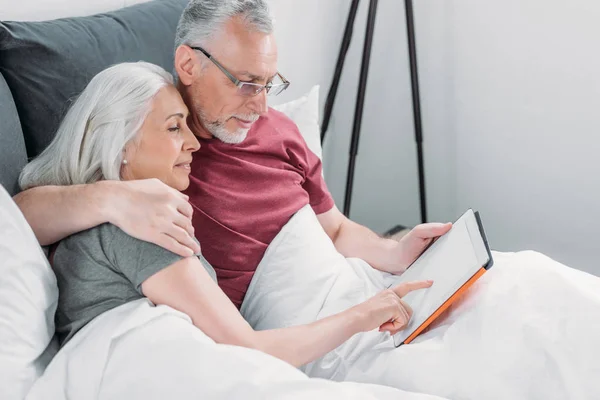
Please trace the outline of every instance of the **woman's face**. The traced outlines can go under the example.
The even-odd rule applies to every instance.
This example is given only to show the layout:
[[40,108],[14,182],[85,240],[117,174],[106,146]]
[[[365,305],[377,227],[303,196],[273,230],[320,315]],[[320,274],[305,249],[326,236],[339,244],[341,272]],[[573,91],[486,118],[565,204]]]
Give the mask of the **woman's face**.
[[176,88],[172,86],[168,86],[161,89],[151,103],[151,110],[144,122],[135,140],[131,141],[125,148],[123,159],[128,161],[122,165],[121,177],[125,180],[156,178],[168,185],[180,191],[185,190],[189,184],[190,164],[192,160],[192,153],[200,149],[200,144],[187,125],[188,110]]

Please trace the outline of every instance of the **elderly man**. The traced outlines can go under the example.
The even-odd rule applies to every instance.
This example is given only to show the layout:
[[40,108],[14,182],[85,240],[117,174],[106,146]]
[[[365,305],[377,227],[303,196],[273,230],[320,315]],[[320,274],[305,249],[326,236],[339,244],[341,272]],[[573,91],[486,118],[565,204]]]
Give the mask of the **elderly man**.
[[322,177],[320,160],[308,149],[298,129],[289,118],[267,107],[266,95],[278,95],[290,85],[277,68],[277,48],[266,0],[194,0],[188,5],[180,20],[176,34],[175,65],[179,89],[190,111],[189,126],[201,140],[202,149],[194,154],[190,187],[185,196],[157,181],[111,182],[69,187],[45,187],[28,190],[14,197],[43,246],[51,244],[73,233],[107,222],[113,223],[134,237],[155,243],[181,255],[190,255],[199,248],[190,236],[195,235],[206,258],[216,269],[220,286],[236,306],[240,307],[254,273],[268,245],[291,217],[306,204],[311,205],[325,231],[343,256],[362,258],[376,269],[401,274],[432,239],[448,231],[450,224],[428,224],[417,227],[400,242],[380,238],[368,229],[349,220],[337,209]]

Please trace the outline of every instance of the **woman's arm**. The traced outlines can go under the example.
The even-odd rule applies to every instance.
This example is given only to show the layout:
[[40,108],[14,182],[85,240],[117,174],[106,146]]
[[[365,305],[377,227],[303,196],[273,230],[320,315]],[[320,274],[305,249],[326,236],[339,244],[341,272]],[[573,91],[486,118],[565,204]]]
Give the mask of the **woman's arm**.
[[406,326],[412,311],[400,298],[409,291],[431,286],[430,282],[417,282],[406,284],[401,287],[385,291],[366,302],[340,313],[306,325],[272,330],[256,331],[245,321],[237,309],[209,275],[196,257],[189,257],[181,260],[155,274],[142,283],[142,293],[155,304],[164,304],[187,314],[192,319],[193,324],[218,343],[229,344],[257,349],[283,360],[297,367],[317,359],[343,343],[357,333],[378,328],[394,333]]

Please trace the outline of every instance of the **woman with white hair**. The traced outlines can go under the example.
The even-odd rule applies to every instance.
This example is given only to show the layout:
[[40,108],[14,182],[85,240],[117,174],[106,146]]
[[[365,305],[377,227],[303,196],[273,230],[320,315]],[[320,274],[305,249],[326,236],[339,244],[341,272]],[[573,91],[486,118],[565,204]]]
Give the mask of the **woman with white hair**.
[[[56,330],[63,345],[94,318],[121,305],[145,297],[154,303],[168,305],[190,316],[192,323],[217,342],[258,349],[275,356],[295,366],[303,365],[324,355],[358,333],[378,328],[394,333],[406,326],[412,311],[400,298],[410,291],[431,286],[431,281],[407,283],[386,291],[346,311],[303,326],[261,331],[254,331],[217,284],[214,270],[199,253],[190,257],[182,257],[151,243],[138,240],[109,222],[72,235],[53,246],[52,263],[59,285],[59,299],[56,317]],[[67,185],[86,184],[107,180],[158,179],[180,192],[188,187],[192,153],[200,149],[200,144],[187,125],[188,110],[168,73],[158,66],[142,62],[115,65],[99,73],[89,84],[70,109],[51,144],[41,155],[26,166],[19,179],[23,189],[44,185]]]

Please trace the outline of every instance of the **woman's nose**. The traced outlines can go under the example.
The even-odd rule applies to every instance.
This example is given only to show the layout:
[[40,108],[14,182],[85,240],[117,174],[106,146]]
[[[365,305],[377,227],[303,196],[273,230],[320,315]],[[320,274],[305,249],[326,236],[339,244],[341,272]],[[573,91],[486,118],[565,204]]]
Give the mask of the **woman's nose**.
[[185,132],[184,150],[194,152],[200,149],[201,145],[197,138],[193,133],[188,127],[186,127]]

